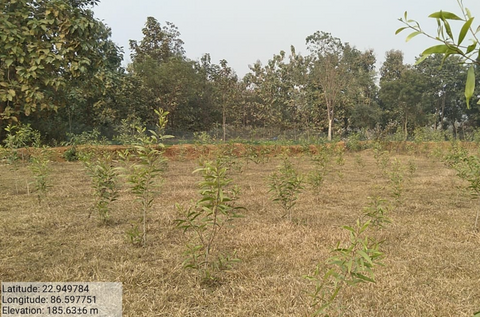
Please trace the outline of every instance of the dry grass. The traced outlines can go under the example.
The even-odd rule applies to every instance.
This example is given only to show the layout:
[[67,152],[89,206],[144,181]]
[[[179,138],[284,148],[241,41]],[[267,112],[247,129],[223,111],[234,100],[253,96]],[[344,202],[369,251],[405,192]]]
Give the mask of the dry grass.
[[[378,195],[391,200],[388,181],[378,170],[371,151],[346,154],[345,166],[336,166],[319,192],[314,194],[307,190],[301,195],[294,211],[292,222],[281,218],[282,210],[269,199],[267,177],[279,163],[278,158],[264,165],[247,164],[242,172],[233,173],[234,182],[242,188],[242,194],[239,204],[246,207],[245,218],[239,219],[222,234],[218,247],[236,253],[242,261],[230,271],[219,273],[220,284],[210,287],[199,285],[194,272],[182,268],[185,238],[182,232],[174,228],[174,220],[180,216],[173,206],[176,202],[186,204],[198,198],[196,184],[200,177],[191,173],[197,166],[193,160],[170,161],[162,190],[148,219],[147,247],[134,247],[125,241],[125,232],[140,215],[131,195],[123,188],[120,200],[114,203],[111,222],[102,226],[96,217],[88,218],[93,201],[89,180],[80,163],[55,162],[52,166],[51,188],[41,206],[33,194],[28,195],[25,183],[32,179],[28,167],[21,167],[16,171],[7,165],[0,165],[0,281],[123,281],[124,316],[305,316],[311,313],[309,294],[315,287],[301,276],[311,273],[319,262],[323,262],[336,242],[347,238],[340,226],[353,224],[367,204],[369,196]],[[475,214],[478,203],[456,187],[464,184],[442,164],[418,155],[393,155],[403,162],[413,160],[418,168],[412,178],[406,182],[402,202],[390,215],[394,222],[376,235],[386,240],[382,247],[386,255],[385,266],[377,268],[377,283],[344,290],[341,301],[346,316],[472,316],[480,307],[480,235],[473,228]],[[300,170],[307,171],[312,167],[307,157],[297,156],[293,161]]]

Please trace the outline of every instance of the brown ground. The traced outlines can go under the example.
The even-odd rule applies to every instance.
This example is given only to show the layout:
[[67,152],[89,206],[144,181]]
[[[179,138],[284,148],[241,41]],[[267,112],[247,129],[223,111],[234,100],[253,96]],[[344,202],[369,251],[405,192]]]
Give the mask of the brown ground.
[[[198,283],[195,272],[182,268],[185,235],[174,227],[174,220],[180,216],[174,207],[176,202],[185,204],[198,197],[196,184],[201,178],[191,172],[199,166],[191,158],[198,156],[192,146],[172,147],[167,154],[171,159],[162,189],[148,218],[147,244],[145,248],[133,246],[126,242],[125,233],[140,214],[132,197],[124,186],[119,201],[114,202],[110,225],[101,225],[95,214],[89,219],[93,198],[89,179],[80,163],[56,162],[51,165],[50,188],[46,200],[39,206],[35,194],[27,192],[27,183],[32,180],[29,168],[21,165],[16,171],[10,165],[0,164],[0,281],[117,281],[123,283],[123,316],[305,316],[311,313],[309,295],[315,286],[301,276],[314,272],[317,263],[325,262],[337,241],[348,239],[341,225],[353,225],[370,197],[377,194],[392,201],[387,179],[382,176],[370,150],[346,154],[345,166],[335,166],[320,191],[314,194],[308,189],[302,194],[294,211],[294,222],[282,218],[279,206],[271,201],[268,191],[267,178],[280,162],[277,157],[265,164],[244,164],[242,172],[233,172],[234,183],[240,186],[242,193],[239,204],[247,208],[242,219],[238,219],[220,237],[218,246],[224,250],[235,251],[241,260],[231,271],[219,273],[220,284],[209,288]],[[389,214],[393,222],[377,235],[385,240],[382,249],[386,253],[385,266],[376,268],[377,284],[364,284],[343,291],[341,302],[345,316],[471,316],[480,309],[480,234],[472,228],[479,203],[459,188],[466,185],[440,162],[419,154],[392,154],[406,165],[410,160],[418,169],[405,184],[402,203]],[[312,169],[308,156],[291,157],[300,171]]]

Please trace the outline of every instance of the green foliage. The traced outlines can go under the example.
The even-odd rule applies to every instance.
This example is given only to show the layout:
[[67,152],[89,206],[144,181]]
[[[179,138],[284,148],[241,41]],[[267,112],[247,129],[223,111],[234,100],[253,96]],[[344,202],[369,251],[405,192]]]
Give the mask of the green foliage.
[[[327,316],[336,311],[340,314],[341,308],[341,290],[349,286],[354,286],[361,283],[375,283],[374,268],[379,265],[384,265],[380,262],[384,255],[379,248],[382,243],[376,241],[367,235],[367,230],[372,224],[370,220],[363,222],[357,220],[355,227],[343,226],[342,228],[349,232],[350,240],[348,244],[343,247],[339,241],[336,247],[332,252],[334,254],[321,265],[318,265],[314,273],[310,276],[305,276],[307,279],[316,283],[315,291],[311,294],[312,300],[312,306],[315,309],[314,316]],[[384,219],[383,213],[378,212],[371,214],[374,218],[378,215],[379,219]],[[336,307],[333,305],[337,303]]]
[[404,190],[405,172],[405,167],[396,157],[391,164],[390,171],[389,169],[388,173],[392,195],[397,203],[401,202]]
[[387,172],[387,169],[390,163],[390,156],[388,151],[384,150],[384,149],[381,143],[377,142],[373,145],[374,160],[375,159],[377,166],[381,171],[384,176]]
[[[126,162],[133,161],[126,176],[132,192],[136,197],[136,201],[140,204],[142,212],[142,220],[141,218],[143,232],[142,241],[144,247],[146,243],[146,237],[147,227],[146,229],[147,215],[153,205],[154,200],[158,193],[156,189],[159,186],[157,178],[166,169],[166,160],[161,153],[164,147],[162,140],[172,136],[162,134],[168,121],[167,117],[169,113],[160,109],[155,111],[158,117],[157,131],[150,130],[151,135],[139,138],[138,140],[139,144],[135,145],[132,152],[127,151],[120,156]],[[142,128],[142,136],[145,129],[146,128]]]
[[[468,187],[467,187],[474,198],[477,199],[480,197],[480,159],[479,155],[470,155],[466,149],[460,146],[454,145],[451,150],[449,154],[445,158],[446,165],[452,168],[456,171],[458,176],[468,182]],[[480,214],[480,209],[477,209],[475,221],[475,229],[478,230],[478,222]]]
[[362,157],[358,154],[356,154],[355,157],[355,163],[359,166],[357,167],[364,168],[366,165]]
[[[29,153],[28,147],[36,146],[40,146],[40,140],[41,136],[39,132],[35,130],[28,124],[25,125],[20,123],[21,124],[10,124],[4,129],[7,133],[5,140],[3,141],[7,150],[7,160],[11,163],[13,163],[20,159],[23,163],[27,160]],[[16,151],[20,148],[25,148],[25,151]]]
[[72,146],[63,153],[63,156],[66,161],[71,162],[77,161],[79,158],[77,154],[77,148],[74,146]]
[[108,41],[109,30],[100,21],[93,18],[93,11],[87,8],[98,1],[81,0],[77,1],[58,0],[53,1],[15,0],[2,2],[0,18],[0,57],[0,101],[3,105],[0,109],[0,120],[7,119],[17,121],[18,117],[23,114],[27,116],[38,110],[56,110],[61,106],[65,105],[65,97],[64,90],[72,79],[88,78],[88,83],[96,83],[97,88],[104,87],[107,81],[103,72],[103,66],[108,63],[107,59],[111,55],[106,53],[107,47],[114,47],[118,55],[118,50],[113,43]]
[[457,168],[455,167],[463,162],[464,162],[469,155],[468,150],[459,143],[458,142],[454,142],[449,150],[449,151],[443,158],[444,163],[449,167],[452,168]]
[[332,167],[332,162],[334,153],[333,152],[332,147],[327,145],[323,145],[318,147],[318,154],[311,155],[311,158],[314,168],[308,175],[308,181],[310,185],[315,193],[319,190],[329,172],[331,171]]
[[211,144],[215,143],[215,139],[206,132],[204,131],[200,131],[202,132],[194,132],[193,137],[194,135],[194,140],[195,144],[200,144],[202,145]]
[[67,133],[67,137],[68,141],[63,143],[65,144],[63,145],[69,145],[73,146],[82,145],[103,145],[108,144],[108,142],[105,137],[102,137],[100,131],[96,128],[90,131],[83,131],[82,133],[78,134],[71,133]]
[[127,241],[133,245],[139,246],[142,245],[142,240],[143,242],[142,236],[143,236],[142,232],[139,228],[139,225],[137,224],[131,224],[131,228],[126,231],[126,237]]
[[122,157],[126,161],[134,161],[135,163],[131,165],[127,176],[127,182],[130,184],[132,193],[136,196],[136,201],[140,204],[142,212],[142,217],[141,221],[143,230],[142,245],[145,246],[146,242],[146,226],[147,216],[153,205],[154,199],[158,193],[157,189],[159,185],[157,179],[161,172],[163,172],[165,168],[165,160],[159,150],[150,145],[135,145],[133,153],[127,153],[127,155]]
[[381,198],[377,196],[372,197],[368,197],[370,201],[368,206],[364,207],[363,211],[364,213],[364,217],[368,219],[373,227],[383,228],[386,224],[391,223],[391,219],[386,215],[390,212],[390,207],[387,200]]
[[48,148],[44,147],[40,149],[35,149],[35,151],[31,158],[31,162],[30,166],[29,166],[34,178],[34,186],[37,196],[39,204],[46,195],[49,185],[48,186],[49,163],[50,152]]
[[413,159],[409,159],[409,161],[407,163],[407,168],[409,172],[409,176],[412,177],[414,177],[413,176],[417,170],[417,166],[414,160]]
[[23,124],[9,124],[5,129],[7,135],[4,141],[5,147],[13,149],[21,148],[31,146],[40,146],[40,133],[32,128],[29,123],[25,125]]
[[270,150],[266,147],[259,147],[251,145],[246,144],[245,147],[245,152],[244,157],[247,163],[250,161],[256,164],[263,164],[269,162],[270,158],[269,156],[270,152]]
[[283,157],[283,165],[278,166],[277,171],[272,173],[269,177],[269,185],[270,189],[269,191],[272,195],[273,201],[279,203],[285,212],[282,217],[288,216],[291,221],[292,217],[292,210],[296,203],[299,194],[304,187],[303,184],[303,177],[297,172],[292,164],[287,157]]
[[[479,42],[477,36],[480,26],[475,29],[472,25],[474,18],[469,9],[464,6],[462,0],[457,0],[461,12],[460,16],[448,11],[440,11],[430,14],[429,17],[435,19],[438,27],[436,36],[429,34],[423,30],[418,22],[407,17],[407,12],[405,12],[404,17],[398,20],[407,26],[401,28],[396,31],[396,35],[406,29],[414,30],[412,33],[406,37],[407,41],[418,35],[422,35],[441,43],[442,44],[432,46],[424,50],[421,58],[417,60],[417,64],[420,63],[432,54],[440,54],[444,56],[444,60],[453,54],[461,57],[464,63],[470,64],[468,69],[465,87],[465,96],[468,110],[470,107],[470,99],[474,96],[475,84],[475,69],[474,65],[479,65],[478,57],[480,50],[478,46]],[[451,23],[456,21],[462,25],[457,37],[453,35]],[[461,45],[468,34],[471,36],[469,45]]]
[[245,208],[233,205],[238,197],[238,187],[231,187],[232,179],[227,177],[227,172],[228,168],[222,160],[217,159],[213,161],[204,162],[202,167],[194,171],[194,173],[201,173],[203,179],[199,184],[201,198],[192,206],[185,208],[178,204],[176,205],[178,210],[182,213],[184,217],[176,220],[177,226],[185,232],[193,232],[191,240],[187,245],[187,249],[185,253],[187,257],[183,264],[185,268],[191,268],[197,270],[201,276],[202,282],[207,283],[212,283],[215,279],[214,272],[220,270],[229,269],[233,263],[238,262],[234,255],[228,255],[217,249],[216,242],[221,231],[227,223],[231,222],[235,218],[239,217],[238,211]]
[[337,146],[333,148],[333,152],[336,157],[336,163],[338,166],[342,166],[345,164],[345,160],[344,156],[345,152],[345,147],[341,146]]
[[143,139],[146,137],[145,130],[142,125],[141,119],[135,116],[129,115],[126,119],[122,119],[120,125],[116,129],[117,134],[114,138],[115,141],[121,144],[127,145],[130,144],[137,144],[139,139]]
[[92,184],[96,201],[94,206],[102,222],[106,223],[109,219],[111,210],[110,206],[112,202],[116,201],[118,197],[118,169],[114,167],[111,154],[104,153],[94,158],[84,159],[82,160],[87,171],[92,180]]
[[420,144],[424,142],[441,142],[445,140],[445,138],[444,133],[440,130],[434,130],[430,128],[426,127],[417,127],[414,131],[414,142],[418,144]]
[[356,152],[361,150],[364,148],[363,147],[360,141],[361,135],[358,133],[351,133],[345,143],[347,149],[350,151]]

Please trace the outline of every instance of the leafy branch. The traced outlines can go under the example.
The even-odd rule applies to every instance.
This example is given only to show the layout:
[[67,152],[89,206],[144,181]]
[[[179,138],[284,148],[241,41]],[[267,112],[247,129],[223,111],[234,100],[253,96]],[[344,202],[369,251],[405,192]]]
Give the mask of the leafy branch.
[[[404,13],[404,17],[398,20],[406,25],[398,29],[395,34],[398,34],[407,29],[414,30],[406,38],[407,42],[418,35],[422,35],[441,43],[441,44],[432,46],[424,50],[416,64],[419,64],[432,54],[442,54],[445,59],[452,55],[459,55],[463,59],[463,63],[470,64],[467,74],[467,78],[465,88],[465,94],[468,110],[470,107],[470,101],[473,96],[475,88],[475,69],[474,65],[480,65],[480,51],[478,47],[479,39],[477,35],[480,30],[480,24],[475,30],[472,26],[474,19],[469,9],[464,6],[462,0],[457,0],[459,6],[462,13],[461,17],[451,12],[445,11],[440,11],[430,14],[428,17],[436,19],[437,25],[437,36],[426,33],[417,21],[408,18],[407,12]],[[454,35],[451,25],[449,21],[461,21],[463,24],[456,38]],[[463,45],[465,38],[469,33],[472,37],[470,45]]]

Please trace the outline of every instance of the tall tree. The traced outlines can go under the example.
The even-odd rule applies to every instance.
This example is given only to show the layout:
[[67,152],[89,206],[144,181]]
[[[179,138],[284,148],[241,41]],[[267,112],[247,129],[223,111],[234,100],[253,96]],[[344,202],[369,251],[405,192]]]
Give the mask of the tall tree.
[[223,141],[226,141],[226,135],[227,113],[230,108],[235,105],[235,100],[237,96],[237,91],[236,87],[238,82],[238,78],[232,68],[228,66],[228,62],[224,59],[220,61],[220,68],[217,74],[215,79],[217,91],[218,98],[221,105],[222,119]]
[[[110,31],[99,21],[94,18],[90,7],[98,2],[94,0],[0,0],[0,7],[2,11],[0,18],[0,131],[4,120],[17,120],[22,115],[28,115],[39,110],[57,110],[66,105],[65,91],[71,81],[90,81],[101,90],[105,88],[102,71],[108,62],[105,47]],[[115,51],[115,55],[119,56],[119,49],[113,44],[109,47]]]
[[339,38],[335,38],[329,33],[316,31],[316,33],[306,38],[307,48],[311,53],[313,60],[311,72],[313,82],[321,92],[327,112],[328,128],[328,141],[332,140],[332,132],[333,122],[335,118],[335,112],[337,104],[340,100],[342,91],[346,86],[347,82],[347,76],[345,66],[342,62],[344,46]]
[[449,122],[454,127],[456,121],[462,121],[462,116],[466,113],[462,109],[464,83],[466,78],[467,68],[461,62],[459,57],[453,56],[448,59],[444,60],[442,55],[438,54],[434,54],[425,59],[423,62],[415,66],[418,71],[424,75],[426,81],[428,81],[427,88],[427,92],[430,102],[430,107],[429,112],[433,115],[432,126],[435,128],[445,129]]
[[143,62],[150,59],[157,63],[167,62],[171,57],[184,57],[185,51],[183,47],[184,42],[178,37],[181,35],[177,27],[172,22],[166,22],[166,25],[162,27],[160,23],[153,17],[148,17],[145,26],[142,30],[143,38],[139,43],[135,40],[130,40],[130,48],[132,51],[131,57],[133,61],[139,62]]
[[412,130],[419,124],[425,124],[426,115],[426,100],[428,83],[423,75],[415,69],[409,66],[403,64],[403,54],[399,51],[392,51],[387,52],[386,59],[380,70],[381,73],[379,97],[385,114],[388,120],[401,127],[403,131],[405,140],[407,139],[409,128]]
[[163,28],[154,17],[148,17],[145,26],[142,30],[143,38],[139,43],[134,40],[130,40],[130,45],[132,62],[127,69],[142,82],[142,87],[145,91],[151,97],[148,104],[152,117],[155,109],[162,108],[166,111],[170,111],[169,127],[173,127],[179,124],[177,108],[184,107],[189,101],[192,94],[192,87],[191,82],[195,76],[194,63],[185,59],[184,52],[183,41],[179,38],[180,34],[176,26],[168,21]]
[[363,53],[346,43],[342,43],[340,39],[334,37],[329,33],[317,31],[317,32],[306,38],[307,47],[310,52],[311,63],[310,64],[310,75],[312,88],[316,91],[318,96],[317,103],[323,105],[326,109],[328,125],[328,140],[332,140],[333,124],[338,117],[337,112],[343,112],[344,121],[346,122],[345,126],[348,126],[348,113],[358,103],[370,102],[376,92],[373,90],[374,66],[375,59],[372,51],[368,51]]

